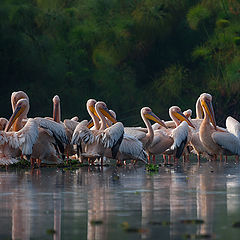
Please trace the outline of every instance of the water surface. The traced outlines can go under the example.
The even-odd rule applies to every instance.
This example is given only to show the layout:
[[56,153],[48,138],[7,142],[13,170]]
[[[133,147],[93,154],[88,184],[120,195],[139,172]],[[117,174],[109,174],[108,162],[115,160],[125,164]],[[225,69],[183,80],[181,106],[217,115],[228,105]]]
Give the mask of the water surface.
[[[153,174],[146,171],[144,166],[112,167],[104,167],[102,171],[99,167],[84,167],[76,170],[66,171],[62,169],[45,168],[30,170],[0,170],[0,239],[101,239],[177,239],[199,238],[204,239],[239,239],[240,229],[231,226],[240,220],[240,165],[232,160],[228,162],[203,162],[199,165],[194,161],[178,164],[171,167],[160,167],[159,172]],[[197,219],[203,221],[188,223],[188,221]]]

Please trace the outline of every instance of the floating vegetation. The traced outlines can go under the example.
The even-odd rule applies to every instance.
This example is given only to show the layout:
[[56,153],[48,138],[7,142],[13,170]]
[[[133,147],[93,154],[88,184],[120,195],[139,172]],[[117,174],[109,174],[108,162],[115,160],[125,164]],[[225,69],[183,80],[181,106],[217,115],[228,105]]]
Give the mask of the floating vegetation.
[[240,221],[233,223],[232,227],[236,228],[240,228]]
[[56,234],[56,231],[53,229],[47,229],[46,232],[48,235],[52,235]]
[[122,229],[126,232],[133,233],[143,233],[148,232],[148,229],[138,228],[130,227],[129,223],[127,222],[122,222],[121,225]]
[[182,236],[186,239],[209,239],[213,237],[212,235],[208,234],[185,234]]
[[204,220],[198,219],[184,219],[186,220],[181,220],[180,223],[185,224],[204,224]]
[[0,165],[0,168],[4,168],[5,169],[6,167],[10,169],[20,169],[29,168],[31,166],[30,162],[26,161],[28,160],[21,159],[20,161],[19,159],[19,162],[9,165],[5,166],[6,165]]
[[103,221],[101,220],[92,220],[90,221],[91,225],[99,225],[103,224]]
[[168,226],[172,223],[169,221],[162,221],[158,222],[156,221],[152,221],[150,222],[149,223],[149,224],[154,225],[164,226]]
[[146,170],[151,172],[155,172],[159,170],[159,165],[155,164],[147,164],[146,166]]

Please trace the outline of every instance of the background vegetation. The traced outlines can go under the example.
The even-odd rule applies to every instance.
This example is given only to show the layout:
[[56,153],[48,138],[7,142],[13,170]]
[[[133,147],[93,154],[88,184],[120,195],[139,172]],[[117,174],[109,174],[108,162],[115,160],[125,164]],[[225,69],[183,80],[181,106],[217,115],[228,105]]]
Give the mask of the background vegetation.
[[87,117],[85,106],[87,98],[93,98],[106,101],[109,107],[117,111],[118,119],[129,125],[141,123],[139,111],[142,106],[150,106],[162,119],[168,119],[168,108],[172,105],[177,105],[183,109],[190,108],[195,109],[195,102],[200,93],[207,92],[212,94],[218,124],[224,124],[227,114],[239,118],[240,72],[240,0],[78,0],[0,0],[0,68],[1,90],[0,100],[2,117],[7,117],[11,114],[10,97],[12,91],[23,90],[29,94],[31,107],[30,116],[42,116],[51,115],[52,109],[52,97],[57,93],[61,99],[63,118],[77,115],[82,119]]

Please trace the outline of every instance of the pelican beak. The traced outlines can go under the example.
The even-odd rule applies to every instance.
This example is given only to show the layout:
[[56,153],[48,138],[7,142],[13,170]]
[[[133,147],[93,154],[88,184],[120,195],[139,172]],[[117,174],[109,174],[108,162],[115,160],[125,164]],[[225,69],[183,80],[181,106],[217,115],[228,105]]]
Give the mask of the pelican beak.
[[94,106],[89,106],[90,111],[96,116],[100,119],[96,111]]
[[103,107],[101,107],[100,110],[102,114],[106,117],[113,123],[117,123],[117,121],[108,109],[109,108]]
[[89,129],[94,126],[94,123],[92,119],[88,122],[87,127],[88,129],[89,127]]
[[212,103],[211,101],[207,101],[203,99],[201,100],[201,104],[206,111],[206,112],[210,118],[210,120],[216,130],[217,125],[216,124],[215,116],[213,108]]
[[151,112],[146,114],[145,113],[145,117],[149,119],[154,121],[164,127],[167,128],[167,127],[164,122],[157,117],[153,112]]
[[22,106],[17,106],[14,112],[10,118],[8,123],[5,128],[5,132],[8,132],[11,127],[19,116],[21,115],[24,110],[24,107]]
[[195,127],[189,119],[180,111],[176,112],[173,112],[174,116],[180,121],[183,122],[181,121],[186,121],[190,127],[191,125],[192,128],[196,128]]

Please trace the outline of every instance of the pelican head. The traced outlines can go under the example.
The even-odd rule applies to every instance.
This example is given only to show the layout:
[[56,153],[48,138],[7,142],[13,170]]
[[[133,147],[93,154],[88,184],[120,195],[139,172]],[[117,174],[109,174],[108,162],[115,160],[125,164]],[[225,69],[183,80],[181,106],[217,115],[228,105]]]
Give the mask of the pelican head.
[[53,120],[59,123],[60,123],[61,118],[60,103],[60,99],[58,95],[55,95],[52,100],[53,100]]
[[90,112],[97,116],[98,118],[97,112],[96,114],[95,106],[97,102],[95,99],[89,99],[86,104],[87,109],[90,115],[91,115]]
[[141,115],[145,117],[150,120],[152,120],[157,123],[166,128],[167,128],[167,127],[164,122],[157,117],[152,111],[151,108],[147,107],[143,107],[141,110]]
[[192,110],[190,109],[187,110],[182,113],[188,118],[192,116]]
[[100,101],[96,103],[95,108],[98,108],[103,115],[108,118],[111,122],[116,123],[117,121],[107,107],[107,106],[104,102]]
[[60,103],[60,99],[58,95],[55,95],[52,100],[53,100],[54,105],[55,104],[59,104]]
[[203,93],[200,95],[200,99],[201,105],[205,114],[209,116],[210,120],[216,130],[216,123],[215,116],[212,104],[212,97],[211,95],[206,93]]
[[8,124],[6,126],[5,130],[6,132],[9,131],[9,130],[13,124],[20,115],[22,115],[26,114],[29,110],[29,103],[27,99],[20,99],[17,103],[15,109],[15,110],[9,120]]
[[169,115],[175,120],[180,121],[178,122],[186,121],[188,124],[190,126],[194,128],[195,128],[191,121],[189,120],[187,116],[184,115],[181,110],[178,106],[174,106],[170,107],[169,111]]
[[18,92],[13,92],[11,95],[11,100],[13,112],[15,110],[17,102],[21,99],[27,99],[29,102],[29,98],[27,94],[23,91],[16,91]]

